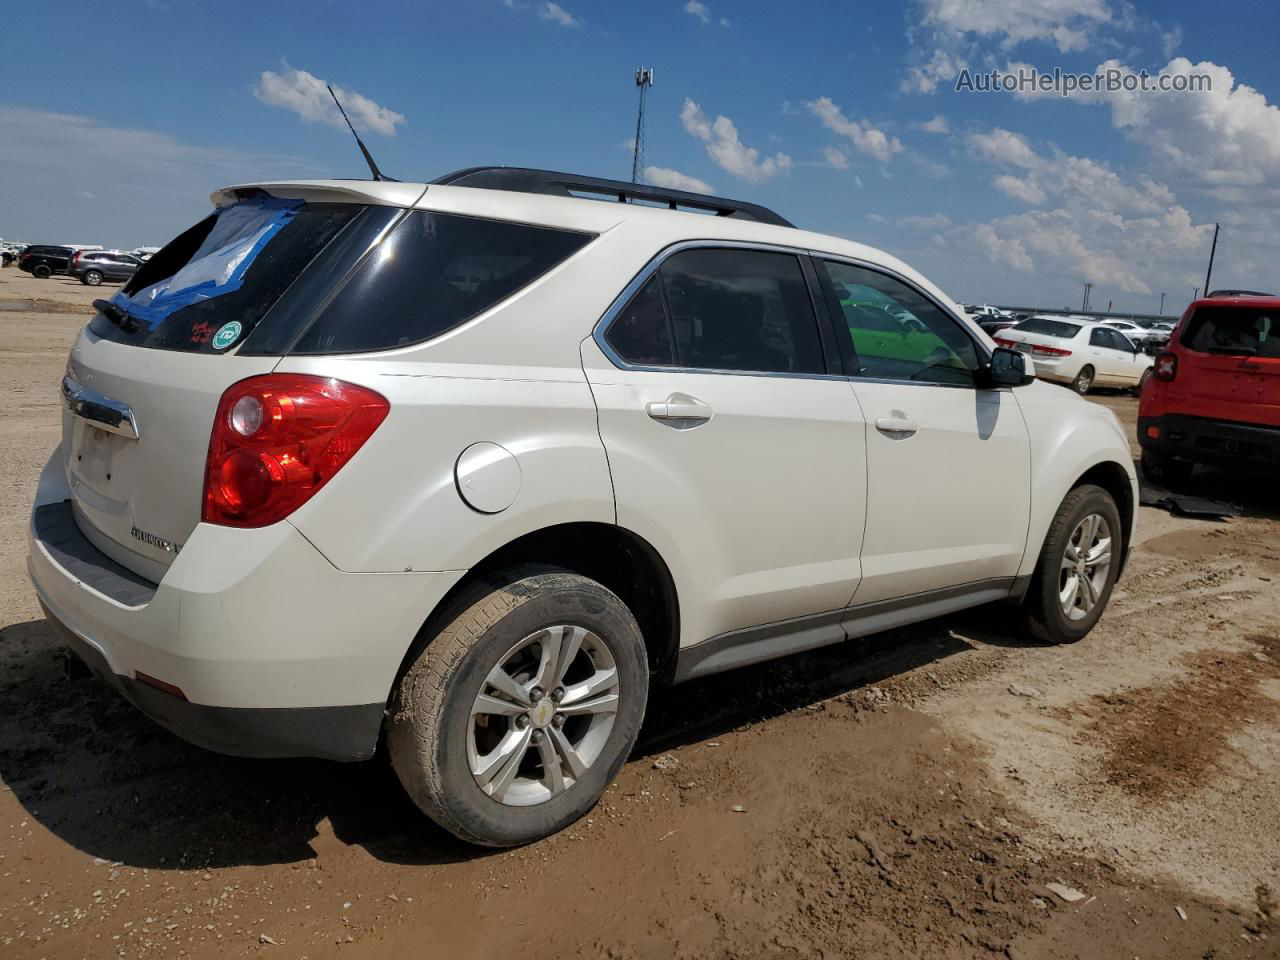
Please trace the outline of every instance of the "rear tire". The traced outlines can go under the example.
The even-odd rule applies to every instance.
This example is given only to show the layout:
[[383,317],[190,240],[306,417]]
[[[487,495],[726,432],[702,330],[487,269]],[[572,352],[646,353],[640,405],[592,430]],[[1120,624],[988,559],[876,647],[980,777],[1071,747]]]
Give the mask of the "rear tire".
[[47,279],[52,275],[52,271],[50,267],[44,264],[40,264],[33,268],[32,274],[35,278],[42,279]]
[[1105,489],[1086,483],[1071,490],[1061,504],[1049,528],[1024,605],[1031,631],[1038,639],[1051,644],[1073,643],[1087,635],[1103,613],[1115,583],[1124,551],[1124,532],[1114,499]]
[[1071,386],[1073,390],[1082,396],[1087,395],[1092,386],[1095,375],[1094,367],[1086,364],[1078,373],[1072,382]]
[[86,285],[97,286],[103,282],[103,277],[102,273],[96,270],[89,270],[84,273],[81,278],[81,282]]
[[387,727],[387,745],[394,770],[417,806],[442,827],[467,842],[494,847],[514,846],[541,839],[570,825],[592,808],[633,749],[645,712],[649,679],[645,645],[635,618],[619,598],[596,581],[555,568],[526,566],[494,582],[479,584],[454,608],[462,610],[421,646],[394,691]]
[[1189,482],[1195,465],[1189,461],[1176,459],[1166,454],[1159,454],[1149,451],[1143,451],[1141,461],[1143,475],[1152,484],[1169,489],[1176,489],[1184,486]]

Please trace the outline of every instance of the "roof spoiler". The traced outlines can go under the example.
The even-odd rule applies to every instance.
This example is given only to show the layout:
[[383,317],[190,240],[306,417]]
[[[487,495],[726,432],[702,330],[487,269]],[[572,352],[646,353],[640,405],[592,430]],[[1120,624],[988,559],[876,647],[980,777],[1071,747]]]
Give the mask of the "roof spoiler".
[[562,196],[593,195],[615,199],[619,202],[644,202],[664,205],[673,210],[684,208],[785,227],[795,227],[792,223],[766,207],[737,200],[614,180],[529,168],[491,166],[469,168],[453,172],[434,180],[433,184],[503,190],[516,192]]

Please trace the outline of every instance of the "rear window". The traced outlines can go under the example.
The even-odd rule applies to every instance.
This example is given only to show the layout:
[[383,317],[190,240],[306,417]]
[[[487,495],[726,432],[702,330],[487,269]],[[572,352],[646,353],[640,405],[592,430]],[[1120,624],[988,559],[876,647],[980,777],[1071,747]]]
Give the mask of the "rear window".
[[1013,329],[1022,332],[1057,337],[1067,339],[1074,338],[1082,329],[1080,325],[1061,321],[1042,318],[1031,318],[1016,325]]
[[1239,307],[1200,307],[1191,317],[1181,338],[1183,345],[1192,350],[1209,353],[1262,357],[1280,360],[1280,310]]
[[432,339],[474,318],[536,280],[593,239],[593,234],[426,211],[413,211],[374,250],[290,350],[294,354],[353,353],[388,349]]
[[[241,342],[253,330],[324,247],[365,208],[357,204],[318,203],[300,205],[290,221],[273,234],[255,254],[244,273],[239,288],[223,295],[198,301],[174,311],[153,326],[141,321],[131,333],[100,312],[89,324],[90,332],[102,338],[137,346],[191,352],[224,352],[231,344],[214,344],[214,334],[233,322],[240,325],[233,342]],[[144,264],[122,290],[126,298],[166,280],[187,265],[212,230],[218,214],[212,215],[179,236]],[[121,299],[121,304],[127,309],[127,299]]]

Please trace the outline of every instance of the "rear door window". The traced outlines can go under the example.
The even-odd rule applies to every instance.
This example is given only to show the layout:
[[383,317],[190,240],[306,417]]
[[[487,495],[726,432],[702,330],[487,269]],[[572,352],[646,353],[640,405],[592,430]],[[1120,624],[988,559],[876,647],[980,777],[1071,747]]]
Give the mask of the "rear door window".
[[289,352],[297,354],[353,353],[389,349],[430,340],[483,313],[548,272],[593,239],[593,235],[580,232],[419,210],[411,212],[366,259],[319,317],[304,332]]
[[681,367],[714,370],[801,374],[822,374],[827,372],[817,322],[804,274],[797,255],[745,249],[694,249],[680,252],[665,260],[660,269],[670,320],[676,363]]
[[1181,338],[1183,345],[1198,352],[1280,359],[1280,310],[1249,307],[1202,307],[1197,309],[1189,321]]

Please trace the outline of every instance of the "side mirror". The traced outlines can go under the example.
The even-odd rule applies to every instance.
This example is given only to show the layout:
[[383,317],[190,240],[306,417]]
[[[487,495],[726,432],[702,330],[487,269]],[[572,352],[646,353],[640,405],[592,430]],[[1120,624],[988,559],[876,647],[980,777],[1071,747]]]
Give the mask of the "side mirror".
[[1035,378],[1033,373],[1027,371],[1027,360],[1023,353],[1004,347],[998,347],[992,353],[991,360],[985,371],[987,384],[993,387],[1016,387],[1031,383]]

